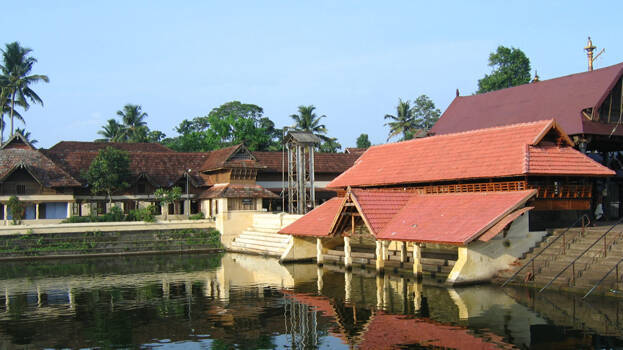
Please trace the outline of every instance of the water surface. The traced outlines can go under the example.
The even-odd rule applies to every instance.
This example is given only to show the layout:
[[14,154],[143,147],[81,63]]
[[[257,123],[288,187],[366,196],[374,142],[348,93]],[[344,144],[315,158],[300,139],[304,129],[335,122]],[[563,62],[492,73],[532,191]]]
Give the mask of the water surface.
[[351,273],[330,265],[318,269],[314,264],[281,265],[274,259],[236,254],[214,255],[195,254],[9,262],[0,262],[0,349],[27,348],[93,348],[97,347],[239,349],[270,348],[378,349],[387,348],[463,348],[478,349],[501,348],[615,348],[623,346],[623,324],[617,298],[594,298],[585,303],[576,296],[557,293],[536,294],[524,289],[502,289],[492,286],[449,288],[429,277],[418,283],[407,276],[391,275],[377,276],[374,272],[354,269]]

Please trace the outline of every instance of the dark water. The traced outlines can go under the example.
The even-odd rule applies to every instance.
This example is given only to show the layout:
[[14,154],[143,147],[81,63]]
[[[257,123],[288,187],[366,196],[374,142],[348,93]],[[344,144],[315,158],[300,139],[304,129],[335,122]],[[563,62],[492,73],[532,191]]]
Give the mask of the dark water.
[[559,293],[538,294],[522,289],[500,289],[490,286],[449,289],[429,277],[419,284],[409,278],[387,274],[382,277],[359,269],[347,274],[333,265],[319,269],[314,265],[279,265],[275,260],[234,254],[221,255],[174,255],[0,263],[0,349],[71,348],[200,348],[204,349],[309,348],[337,349],[430,348],[486,349],[493,348],[577,349],[582,348],[623,348],[623,314],[616,299],[596,298],[585,302],[576,297]]

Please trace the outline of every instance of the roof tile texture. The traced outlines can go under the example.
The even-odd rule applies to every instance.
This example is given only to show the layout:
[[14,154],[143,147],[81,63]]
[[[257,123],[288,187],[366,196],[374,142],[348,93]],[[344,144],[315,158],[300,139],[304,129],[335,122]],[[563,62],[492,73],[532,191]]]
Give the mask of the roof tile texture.
[[[457,97],[451,104],[431,130],[434,134],[445,134],[478,129],[553,118],[557,120],[565,131],[571,135],[585,133],[589,133],[590,124],[601,124],[593,122],[583,122],[582,109],[598,107],[623,73],[623,62],[609,67],[562,77],[476,95]],[[605,130],[596,128],[597,133],[608,135],[613,127],[609,127]],[[617,134],[623,134],[623,130],[618,127]]]
[[0,178],[4,178],[15,170],[17,166],[24,165],[41,184],[46,187],[73,187],[82,185],[78,181],[38,150],[28,149],[9,148],[0,150]]
[[311,236],[324,237],[329,235],[331,226],[344,199],[343,197],[334,197],[311,211],[296,221],[280,230],[279,233],[301,236]]
[[[361,154],[331,153],[314,153],[314,165],[316,173],[342,173],[353,165],[360,155]],[[260,170],[266,172],[282,172],[283,156],[282,152],[251,152],[256,158],[259,166],[265,167],[267,168]],[[286,155],[285,166],[284,168],[287,172],[287,153]]]
[[[431,137],[375,146],[368,149],[355,163],[352,167],[333,180],[327,187],[334,188],[353,186],[366,186],[450,181],[460,179],[493,178],[538,174],[542,171],[547,170],[546,174],[567,175],[589,175],[604,176],[614,174],[610,170],[592,161],[585,156],[566,145],[550,147],[531,146],[555,124],[552,120],[540,121]],[[550,170],[546,169],[550,161],[553,165]]]

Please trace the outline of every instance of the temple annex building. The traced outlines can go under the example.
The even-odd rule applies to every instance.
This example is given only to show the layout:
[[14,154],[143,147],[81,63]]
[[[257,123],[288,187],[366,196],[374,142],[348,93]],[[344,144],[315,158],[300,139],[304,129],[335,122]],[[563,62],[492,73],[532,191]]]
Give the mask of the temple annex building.
[[329,250],[345,252],[340,259],[348,267],[363,261],[357,258],[373,252],[377,269],[382,270],[390,256],[400,256],[400,264],[412,264],[415,275],[422,274],[421,258],[445,256],[455,261],[446,281],[454,284],[486,281],[531,248],[546,235],[541,217],[530,215],[542,211],[570,211],[587,210],[591,207],[592,187],[596,180],[612,176],[616,173],[573,148],[574,142],[554,119],[441,135],[371,147],[346,171],[326,186],[339,194],[279,232],[294,236],[293,248],[282,256],[282,261],[314,258],[322,264]]

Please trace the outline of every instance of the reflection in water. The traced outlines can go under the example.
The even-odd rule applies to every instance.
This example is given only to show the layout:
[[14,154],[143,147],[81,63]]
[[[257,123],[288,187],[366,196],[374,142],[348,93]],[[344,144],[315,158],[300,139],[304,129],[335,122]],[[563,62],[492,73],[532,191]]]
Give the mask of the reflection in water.
[[418,282],[408,276],[378,275],[366,270],[341,271],[332,265],[319,268],[314,265],[281,265],[273,259],[235,254],[218,255],[174,255],[3,263],[0,272],[0,348],[29,347],[69,347],[168,346],[179,345],[209,348],[351,348],[374,349],[402,347],[485,348],[585,348],[622,346],[618,300],[596,298],[586,303],[572,296],[559,293],[538,294],[522,289],[499,289],[490,285],[451,289],[427,279]]

